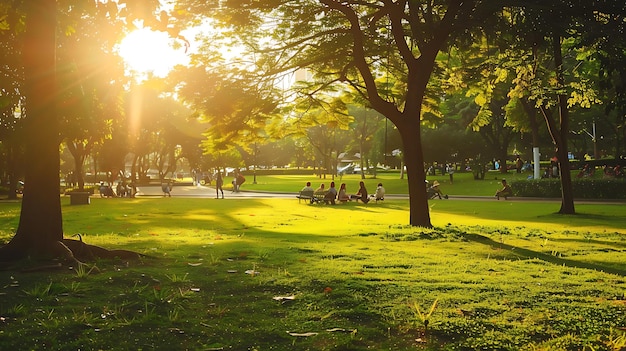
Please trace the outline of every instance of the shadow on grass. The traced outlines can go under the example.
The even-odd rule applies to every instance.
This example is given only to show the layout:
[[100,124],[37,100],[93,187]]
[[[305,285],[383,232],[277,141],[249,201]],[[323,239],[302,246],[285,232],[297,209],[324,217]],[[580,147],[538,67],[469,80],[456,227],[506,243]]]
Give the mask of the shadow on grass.
[[[565,243],[570,242],[584,244],[608,245],[624,248],[626,248],[626,242],[619,242],[616,240],[612,241],[604,240],[598,240],[582,238],[578,239],[566,238],[552,238],[551,241],[558,242],[563,242]],[[606,252],[613,251],[619,252],[619,250],[609,249],[604,249]]]
[[622,276],[626,276],[626,269],[620,269],[604,265],[578,261],[561,258],[556,256],[518,247],[497,242],[489,238],[479,234],[470,233],[466,233],[461,235],[470,241],[494,247],[508,251],[515,255],[531,259],[534,258],[553,264],[585,269],[589,269]]

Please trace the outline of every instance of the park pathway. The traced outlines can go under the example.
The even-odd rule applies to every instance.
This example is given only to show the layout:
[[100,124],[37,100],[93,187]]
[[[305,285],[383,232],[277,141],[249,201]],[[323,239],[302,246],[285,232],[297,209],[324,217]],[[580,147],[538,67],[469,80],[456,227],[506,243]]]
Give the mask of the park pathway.
[[[216,195],[215,188],[208,186],[197,186],[189,184],[190,185],[175,185],[171,192],[172,197],[205,198],[211,198],[215,199]],[[225,199],[268,198],[291,198],[296,199],[297,191],[291,193],[285,192],[242,191],[235,193],[225,189],[224,194]],[[160,186],[157,185],[143,186],[138,188],[137,197],[162,197],[163,193]],[[457,201],[498,201],[492,196],[475,196],[451,195],[448,200]],[[506,200],[499,201],[518,201],[551,202],[560,203],[561,198],[540,198],[518,197],[513,197]],[[591,204],[596,203],[619,204],[626,205],[626,200],[575,200],[576,204]],[[388,194],[384,197],[388,199],[409,199],[408,195],[400,194]],[[449,201],[436,199],[431,201]]]

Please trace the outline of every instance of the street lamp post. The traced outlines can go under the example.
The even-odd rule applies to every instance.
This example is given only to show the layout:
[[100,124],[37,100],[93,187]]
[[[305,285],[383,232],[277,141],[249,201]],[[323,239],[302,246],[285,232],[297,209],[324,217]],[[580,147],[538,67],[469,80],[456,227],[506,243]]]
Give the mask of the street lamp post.
[[596,132],[596,128],[595,119],[592,123],[592,133],[590,133],[585,129],[582,130],[592,139],[592,140],[594,148],[594,159],[598,160],[597,141]]
[[256,172],[257,154],[257,144],[258,143],[254,142],[254,157],[253,174],[253,184],[257,184],[256,176]]

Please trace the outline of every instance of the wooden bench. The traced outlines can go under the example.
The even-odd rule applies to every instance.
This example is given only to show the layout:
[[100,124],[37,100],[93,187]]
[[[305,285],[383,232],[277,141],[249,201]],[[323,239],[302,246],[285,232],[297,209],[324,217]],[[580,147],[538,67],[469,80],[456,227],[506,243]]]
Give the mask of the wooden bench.
[[307,200],[312,203],[314,198],[314,191],[310,190],[312,191],[300,191],[298,195],[296,196],[299,200],[300,203],[300,200]]

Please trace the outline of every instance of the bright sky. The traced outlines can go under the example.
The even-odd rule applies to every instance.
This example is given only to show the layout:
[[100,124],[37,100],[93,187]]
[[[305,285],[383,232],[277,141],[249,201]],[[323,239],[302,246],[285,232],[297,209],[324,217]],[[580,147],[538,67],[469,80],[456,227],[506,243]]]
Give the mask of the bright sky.
[[120,43],[119,52],[131,71],[136,74],[143,75],[152,72],[155,76],[164,77],[176,64],[189,64],[189,56],[185,51],[185,46],[175,49],[171,46],[174,39],[169,38],[168,34],[163,32],[156,32],[146,28],[142,28],[132,32]]

